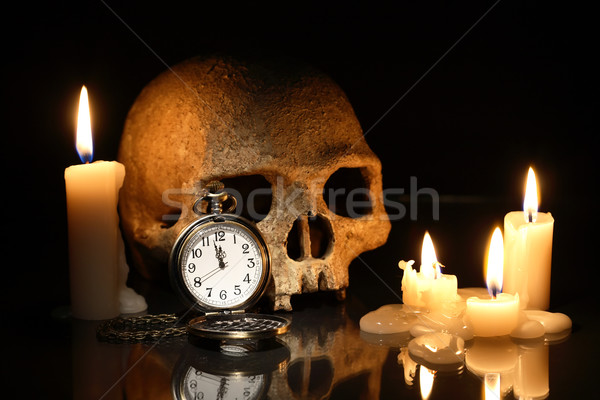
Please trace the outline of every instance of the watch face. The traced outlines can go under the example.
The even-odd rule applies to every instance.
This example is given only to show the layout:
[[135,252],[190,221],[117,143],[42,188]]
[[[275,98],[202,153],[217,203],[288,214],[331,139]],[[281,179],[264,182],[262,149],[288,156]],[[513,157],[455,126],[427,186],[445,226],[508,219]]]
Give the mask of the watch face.
[[188,302],[204,310],[239,309],[256,300],[263,293],[268,277],[268,257],[265,244],[248,224],[231,217],[227,220],[221,217],[217,220],[199,220],[182,233],[173,251],[171,270],[175,275],[176,284]]
[[210,374],[190,367],[187,372],[182,383],[183,387],[184,399],[188,400],[215,399],[229,399],[250,400],[260,398],[263,393],[265,385],[265,375],[251,375],[247,376],[239,375],[223,376]]

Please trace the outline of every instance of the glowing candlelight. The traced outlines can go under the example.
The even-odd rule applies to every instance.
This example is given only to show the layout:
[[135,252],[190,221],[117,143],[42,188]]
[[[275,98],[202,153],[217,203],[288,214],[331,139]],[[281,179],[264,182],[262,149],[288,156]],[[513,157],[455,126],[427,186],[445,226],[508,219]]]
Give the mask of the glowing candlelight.
[[498,227],[494,231],[492,236],[487,259],[486,278],[486,282],[488,291],[494,300],[498,293],[502,292],[504,256],[502,233]]
[[412,268],[414,261],[412,260],[408,262],[400,261],[398,266],[405,271],[402,281],[403,303],[410,307],[419,307],[431,310],[440,308],[449,303],[456,301],[457,297],[457,280],[456,275],[442,274],[440,270],[440,263],[438,262],[432,240],[427,231],[424,236],[421,255],[421,264],[419,272]]
[[549,308],[552,247],[552,243],[554,220],[551,214],[538,212],[538,187],[533,169],[529,168],[522,212],[511,212],[506,215],[504,221],[505,240],[504,291],[513,294],[519,293],[521,308],[538,309],[545,310]]
[[499,228],[496,228],[491,239],[488,253],[486,278],[490,298],[471,297],[467,299],[466,307],[466,315],[473,329],[474,336],[500,336],[509,334],[518,326],[519,296],[505,293],[501,293],[502,287],[503,255],[503,248],[502,235]]
[[118,194],[125,175],[124,165],[116,162],[97,161],[92,164],[93,150],[88,96],[86,88],[82,87],[79,106],[76,149],[84,164],[72,166],[65,169],[65,179],[67,199],[71,302],[72,315],[78,318],[95,320],[111,318],[119,315],[118,248],[119,233],[117,208]]
[[435,375],[435,371],[429,369],[422,365],[421,364],[419,372],[419,377],[421,397],[423,400],[427,400],[430,396],[432,391]]
[[524,212],[525,222],[536,222],[537,218],[538,208],[538,191],[536,179],[535,174],[532,168],[530,166],[528,173],[523,208]]
[[486,373],[484,377],[484,382],[485,394],[484,396],[485,400],[494,400],[501,399],[500,392],[500,373]]
[[92,161],[93,157],[93,145],[91,125],[91,120],[88,95],[87,89],[84,85],[81,90],[78,112],[76,136],[76,149],[82,163],[88,163]]

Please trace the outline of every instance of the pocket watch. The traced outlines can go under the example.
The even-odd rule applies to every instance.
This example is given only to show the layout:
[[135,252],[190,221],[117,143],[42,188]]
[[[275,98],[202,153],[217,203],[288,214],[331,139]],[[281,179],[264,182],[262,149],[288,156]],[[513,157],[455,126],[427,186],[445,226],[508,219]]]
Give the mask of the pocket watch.
[[290,352],[288,347],[275,339],[271,339],[259,350],[241,355],[233,354],[191,344],[187,345],[181,352],[181,356],[174,367],[171,382],[173,398],[179,400],[204,399],[262,399],[266,397],[272,378],[272,374],[285,368],[290,358]]
[[171,251],[168,268],[172,284],[184,304],[204,314],[191,320],[187,326],[188,332],[201,337],[215,339],[257,339],[270,337],[285,332],[289,329],[290,321],[285,318],[273,315],[249,314],[244,312],[254,305],[263,296],[271,277],[271,261],[268,247],[260,232],[253,223],[238,215],[231,213],[236,207],[238,201],[224,190],[224,185],[220,182],[209,182],[193,206],[193,210],[199,217],[184,228],[177,238]]

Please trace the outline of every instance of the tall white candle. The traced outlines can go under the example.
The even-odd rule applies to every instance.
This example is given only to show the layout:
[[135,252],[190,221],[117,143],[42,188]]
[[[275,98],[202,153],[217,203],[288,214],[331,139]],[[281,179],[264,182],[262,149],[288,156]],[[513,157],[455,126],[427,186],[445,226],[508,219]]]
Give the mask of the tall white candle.
[[119,190],[122,185],[125,174],[125,167],[117,162],[96,161],[92,164],[92,142],[87,91],[84,86],[81,93],[78,118],[77,141],[77,149],[84,164],[72,166],[65,169],[65,177],[67,204],[70,274],[71,306],[73,317],[94,320],[113,318],[119,315],[119,298],[118,243],[119,235],[117,207]]
[[549,308],[550,298],[551,263],[554,219],[551,214],[538,212],[537,186],[533,169],[529,168],[523,212],[509,212],[504,218],[505,250],[504,279],[504,292],[519,295],[522,308],[545,310]]

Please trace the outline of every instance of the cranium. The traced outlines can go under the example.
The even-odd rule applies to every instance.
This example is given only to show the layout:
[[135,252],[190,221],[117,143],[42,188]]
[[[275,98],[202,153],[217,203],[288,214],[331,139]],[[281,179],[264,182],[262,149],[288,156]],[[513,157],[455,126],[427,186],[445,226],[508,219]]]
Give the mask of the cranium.
[[[336,291],[342,297],[349,283],[348,266],[357,255],[384,244],[391,227],[383,206],[381,163],[364,140],[359,123],[345,94],[330,78],[310,67],[285,61],[250,61],[229,57],[206,57],[187,60],[160,75],[144,88],[129,112],[120,144],[119,159],[126,167],[126,176],[120,199],[122,227],[130,252],[130,262],[147,278],[165,277],[168,255],[180,230],[196,216],[191,210],[198,185],[207,181],[234,178],[238,185],[251,184],[257,176],[271,188],[272,199],[267,206],[268,214],[257,225],[268,243],[272,259],[272,282],[268,290],[274,309],[291,310],[290,295],[317,291]],[[324,187],[335,171],[355,171],[363,181],[369,202],[367,215],[349,217],[337,214],[329,207],[323,196]]]

